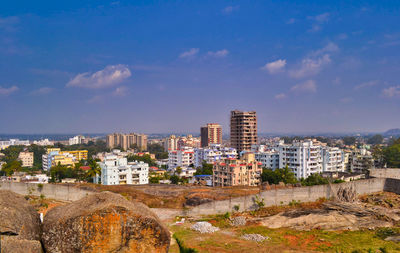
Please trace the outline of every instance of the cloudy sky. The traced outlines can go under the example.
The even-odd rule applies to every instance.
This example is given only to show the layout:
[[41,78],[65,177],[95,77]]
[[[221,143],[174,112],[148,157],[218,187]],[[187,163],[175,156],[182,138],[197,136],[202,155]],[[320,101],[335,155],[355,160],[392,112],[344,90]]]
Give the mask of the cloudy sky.
[[256,110],[259,118],[259,132],[333,132],[382,131],[400,126],[400,1],[392,1],[302,1],[65,1],[15,1],[5,0],[0,9],[0,133],[64,133],[130,131],[150,133],[163,132],[198,132],[200,126],[208,122],[219,122],[228,131],[230,110]]

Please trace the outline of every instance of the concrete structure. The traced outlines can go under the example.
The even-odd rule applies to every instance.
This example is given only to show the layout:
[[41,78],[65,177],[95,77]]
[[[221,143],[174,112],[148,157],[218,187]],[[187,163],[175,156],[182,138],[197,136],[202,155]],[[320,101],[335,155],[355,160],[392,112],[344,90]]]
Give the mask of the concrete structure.
[[244,112],[235,110],[236,111],[231,111],[230,126],[230,138],[231,146],[239,152],[246,150],[250,150],[252,145],[257,144],[258,137],[257,134],[257,117],[255,111],[248,112]]
[[282,168],[288,166],[293,172],[298,179],[302,178],[306,178],[312,174],[317,173],[322,173],[322,166],[321,147],[314,145],[312,140],[306,140],[304,141],[295,141],[291,144],[284,144],[279,146],[279,167]]
[[208,123],[208,124],[200,129],[201,135],[201,147],[207,147],[211,145],[212,144],[222,144],[222,129],[221,125],[214,123]]
[[107,147],[112,148],[110,149],[117,148],[122,148],[120,149],[126,150],[130,149],[136,146],[140,150],[147,150],[147,135],[134,133],[126,134],[118,133],[115,133],[107,135],[106,140]]
[[44,139],[40,140],[37,140],[33,141],[33,144],[41,146],[53,146],[54,144],[54,142],[53,142],[48,139]]
[[19,153],[18,160],[20,160],[22,164],[21,166],[24,167],[33,167],[34,161],[34,153],[32,152],[24,151]]
[[259,162],[261,162],[261,166],[264,168],[266,168],[274,170],[279,168],[279,151],[277,150],[266,150],[262,152],[256,152],[255,155],[255,159]]
[[236,149],[227,147],[222,147],[221,145],[217,144],[210,144],[212,145],[208,148],[200,148],[194,149],[194,164],[195,168],[202,167],[203,162],[205,162],[211,164],[218,161],[222,159],[231,158],[237,158],[237,153]]
[[191,147],[182,147],[181,149],[177,150],[170,150],[168,153],[168,169],[173,169],[177,167],[186,168],[193,164],[194,162],[194,149]]
[[241,159],[225,159],[215,163],[213,167],[213,186],[220,186],[218,187],[243,185],[248,186],[256,186],[260,184],[260,178],[262,171],[261,163],[255,160],[255,157],[253,153],[245,153]]
[[170,136],[164,140],[164,150],[168,152],[168,151],[173,150],[177,150],[178,148],[178,138],[174,135],[172,135]]
[[209,186],[213,186],[212,179],[213,179],[213,175],[195,175],[194,178],[193,176],[189,182],[189,183],[199,185]]
[[48,148],[46,154],[42,155],[42,166],[43,170],[48,171],[49,171],[52,166],[55,166],[59,164],[65,166],[74,166],[74,164],[82,160],[87,160],[88,154],[88,150],[61,151],[60,149],[61,148]]
[[14,146],[19,145],[29,146],[30,145],[29,140],[10,139],[9,141],[0,141],[0,150],[7,148],[10,146]]
[[372,153],[364,148],[360,148],[362,149],[356,149],[352,151],[349,157],[349,168],[351,172],[362,173],[374,168],[374,160],[372,156]]
[[323,172],[344,172],[345,170],[345,159],[344,152],[338,148],[336,147],[322,147],[321,149],[322,163],[322,168]]
[[[115,155],[107,155],[102,162],[98,162],[101,169],[101,184],[106,185],[115,185],[130,184],[128,185],[137,184],[148,184],[148,173],[149,167],[147,163],[140,162],[134,161],[136,162],[127,163],[127,158],[123,157],[119,157]],[[100,177],[96,177],[94,182],[98,183]]]
[[83,144],[85,141],[85,137],[81,135],[76,135],[78,136],[75,136],[71,138],[69,138],[69,145],[76,145]]

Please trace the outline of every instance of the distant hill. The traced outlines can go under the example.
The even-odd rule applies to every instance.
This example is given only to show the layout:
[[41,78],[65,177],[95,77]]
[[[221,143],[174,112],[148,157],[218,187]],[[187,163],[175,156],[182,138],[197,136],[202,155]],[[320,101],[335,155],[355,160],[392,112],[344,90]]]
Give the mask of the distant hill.
[[391,129],[383,133],[384,136],[400,136],[400,129],[398,128],[394,129]]

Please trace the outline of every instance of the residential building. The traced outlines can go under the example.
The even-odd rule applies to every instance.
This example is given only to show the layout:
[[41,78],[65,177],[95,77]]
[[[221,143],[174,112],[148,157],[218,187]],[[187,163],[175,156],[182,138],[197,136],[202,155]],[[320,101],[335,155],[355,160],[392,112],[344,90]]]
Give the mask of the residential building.
[[168,169],[173,169],[177,167],[186,168],[190,166],[194,163],[194,149],[191,147],[182,147],[181,149],[177,150],[170,150],[168,153]]
[[170,135],[169,137],[164,140],[164,150],[168,152],[170,150],[177,150],[178,148],[178,138],[174,135]]
[[360,173],[364,173],[368,170],[374,168],[374,160],[371,152],[364,148],[360,148],[352,151],[349,158],[350,172]]
[[0,150],[7,148],[10,146],[14,146],[19,145],[29,146],[30,145],[29,140],[10,139],[9,141],[0,141]]
[[228,147],[222,147],[222,145],[218,144],[212,144],[207,148],[198,148],[194,149],[194,164],[195,168],[202,167],[203,162],[205,162],[211,164],[222,159],[229,158],[237,158],[237,153],[236,149]]
[[76,135],[78,136],[75,136],[71,138],[69,138],[69,145],[76,145],[83,144],[85,140],[85,137],[81,135]]
[[230,126],[230,138],[231,146],[239,152],[246,150],[250,150],[252,145],[257,143],[258,138],[257,135],[257,117],[255,111],[245,112],[234,110],[236,111],[231,111]]
[[87,160],[88,154],[88,150],[61,151],[60,148],[48,148],[46,154],[42,155],[42,166],[43,170],[48,171],[49,171],[52,166],[55,166],[59,164],[61,165],[68,166],[74,166],[74,164],[82,160]]
[[126,157],[119,157],[116,155],[108,155],[104,158],[104,162],[98,162],[101,169],[101,175],[95,178],[96,184],[101,176],[101,182],[104,185],[110,185],[133,184],[148,184],[148,172],[149,168],[148,164],[141,162],[134,162],[128,163]]
[[207,147],[211,145],[212,144],[222,144],[222,128],[220,124],[213,123],[209,123],[205,126],[201,127],[200,131],[201,133],[201,147]]
[[279,146],[279,168],[283,168],[287,166],[292,170],[295,175],[298,179],[302,178],[306,178],[312,174],[317,173],[322,173],[323,170],[322,165],[321,147],[314,145],[312,140],[305,140],[303,141],[295,141],[291,144],[283,144]]
[[32,152],[22,151],[24,152],[20,152],[18,158],[21,161],[22,165],[20,166],[25,167],[33,167],[34,161],[34,153]]
[[215,163],[213,167],[213,186],[225,187],[226,186],[235,186],[239,185],[246,186],[256,186],[260,184],[260,179],[262,171],[261,162],[256,161],[254,153],[248,152],[243,155],[240,159],[224,159],[220,161]]
[[37,140],[33,141],[33,144],[41,146],[53,146],[54,144],[53,142],[48,139],[43,139],[41,140]]
[[107,147],[112,148],[120,148],[124,150],[127,150],[136,147],[140,150],[147,150],[147,135],[134,133],[126,134],[118,133],[115,133],[107,135],[106,139]]
[[321,147],[322,163],[322,168],[323,172],[344,172],[345,170],[345,157],[344,152],[340,149],[336,147],[330,147],[324,146],[326,147]]
[[262,167],[274,170],[279,168],[279,150],[275,150],[271,149],[272,150],[268,150],[260,151],[255,153],[255,159],[259,162],[260,162]]

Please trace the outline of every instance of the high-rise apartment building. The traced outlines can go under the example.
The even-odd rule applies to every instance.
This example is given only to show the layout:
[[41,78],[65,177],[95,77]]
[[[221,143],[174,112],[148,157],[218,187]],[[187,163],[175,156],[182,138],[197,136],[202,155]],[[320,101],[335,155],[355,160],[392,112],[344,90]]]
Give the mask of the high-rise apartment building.
[[221,144],[222,142],[222,129],[221,125],[214,123],[208,123],[208,124],[200,129],[201,135],[201,147],[207,147],[211,145],[209,144]]
[[237,149],[238,153],[244,150],[250,150],[252,145],[257,144],[257,117],[255,111],[245,112],[234,110],[236,111],[231,111],[230,128],[230,138],[231,146]]
[[122,149],[127,150],[135,146],[137,146],[138,149],[143,150],[147,150],[147,135],[141,134],[132,133],[128,134],[116,133],[112,133],[114,134],[109,134],[106,139],[107,147],[112,148],[117,148],[117,147]]

